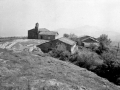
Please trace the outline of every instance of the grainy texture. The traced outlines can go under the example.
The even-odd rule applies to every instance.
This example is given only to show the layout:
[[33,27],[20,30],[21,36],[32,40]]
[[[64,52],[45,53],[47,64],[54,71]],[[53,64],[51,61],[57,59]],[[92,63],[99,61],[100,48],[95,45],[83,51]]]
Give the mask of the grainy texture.
[[22,51],[17,53],[13,51],[4,49],[0,49],[0,90],[120,90],[120,88],[117,86],[100,77],[93,73],[83,68],[81,68],[72,64],[68,62],[61,61],[57,59],[51,58],[53,57],[46,56],[42,54],[37,54],[33,52]]

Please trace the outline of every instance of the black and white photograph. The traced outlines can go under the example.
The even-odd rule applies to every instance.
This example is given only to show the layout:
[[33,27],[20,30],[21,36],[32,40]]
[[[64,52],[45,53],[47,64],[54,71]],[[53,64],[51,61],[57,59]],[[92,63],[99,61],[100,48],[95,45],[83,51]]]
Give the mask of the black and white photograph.
[[120,0],[0,0],[0,90],[120,90]]

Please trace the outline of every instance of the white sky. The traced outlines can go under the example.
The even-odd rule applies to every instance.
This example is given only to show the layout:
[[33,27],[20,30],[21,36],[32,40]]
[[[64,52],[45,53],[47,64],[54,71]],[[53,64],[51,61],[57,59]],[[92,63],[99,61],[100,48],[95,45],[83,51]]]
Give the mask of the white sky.
[[[51,30],[56,30],[60,28],[73,28],[71,29],[78,28],[84,26],[90,26],[99,28],[103,28],[99,30],[103,30],[108,31],[119,33],[120,33],[120,0],[0,0],[0,36],[23,36],[27,35],[27,30],[30,29],[34,28],[35,23],[38,22],[39,22],[39,26],[42,28],[47,28]],[[76,32],[79,33],[82,31],[80,30]],[[94,29],[91,31],[89,32],[94,32]],[[71,32],[67,29],[68,31],[66,32]]]

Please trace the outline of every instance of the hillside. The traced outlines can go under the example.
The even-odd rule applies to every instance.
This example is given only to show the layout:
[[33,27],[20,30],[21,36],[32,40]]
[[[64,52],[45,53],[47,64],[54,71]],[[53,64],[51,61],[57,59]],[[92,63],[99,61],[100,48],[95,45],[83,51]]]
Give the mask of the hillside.
[[3,48],[5,49],[0,49],[0,90],[120,90],[120,88],[117,86],[100,77],[93,73],[84,69],[74,65],[68,62],[61,61],[57,59],[41,54],[42,53],[38,51],[39,54],[38,54],[31,52],[24,51],[16,52],[13,50],[9,50],[11,49]]

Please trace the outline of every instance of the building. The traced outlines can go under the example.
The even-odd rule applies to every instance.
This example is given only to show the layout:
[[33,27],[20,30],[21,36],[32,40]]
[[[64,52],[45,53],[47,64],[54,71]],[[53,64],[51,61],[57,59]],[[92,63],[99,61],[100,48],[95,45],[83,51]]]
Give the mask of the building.
[[43,52],[48,52],[52,49],[54,48],[59,44],[64,44],[65,45],[67,50],[71,52],[72,54],[76,52],[78,49],[78,48],[75,41],[69,39],[64,37],[60,37],[62,38],[55,39],[51,41],[44,43],[40,45],[38,45],[39,49],[40,47]]
[[99,46],[99,42],[96,38],[89,36],[82,36],[81,38],[80,36],[80,41],[85,45],[83,46],[88,47],[92,44],[97,45],[95,46]]
[[36,22],[35,28],[30,30],[28,30],[28,39],[39,39],[50,40],[54,40],[58,34],[58,32],[52,31],[47,30],[49,29],[43,28],[39,28],[39,24],[37,23]]

